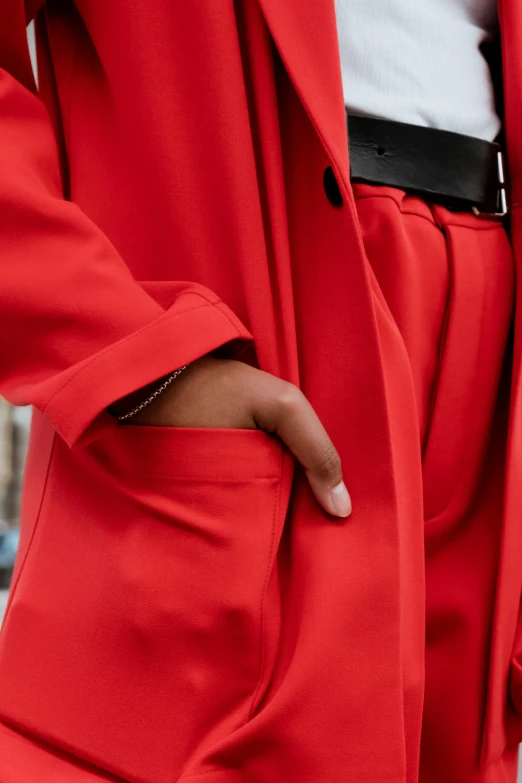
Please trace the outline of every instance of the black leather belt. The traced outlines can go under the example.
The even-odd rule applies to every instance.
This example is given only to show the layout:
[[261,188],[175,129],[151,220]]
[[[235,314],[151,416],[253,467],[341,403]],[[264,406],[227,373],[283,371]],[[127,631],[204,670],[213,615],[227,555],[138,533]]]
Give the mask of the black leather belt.
[[347,113],[351,177],[353,181],[394,187],[420,195],[427,200],[445,205],[451,209],[470,210],[476,214],[501,218],[508,212],[502,148],[498,144],[451,132],[362,116]]

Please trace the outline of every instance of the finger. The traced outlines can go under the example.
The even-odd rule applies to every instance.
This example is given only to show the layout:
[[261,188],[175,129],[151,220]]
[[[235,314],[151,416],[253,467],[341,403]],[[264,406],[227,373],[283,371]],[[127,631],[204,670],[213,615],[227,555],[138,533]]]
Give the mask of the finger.
[[304,468],[312,490],[319,503],[330,514],[343,518],[349,516],[352,510],[351,500],[343,479],[340,457],[319,418],[305,396],[295,387],[290,384],[285,384],[284,392],[276,398],[275,402],[256,413],[256,420],[260,427],[276,433],[294,455]]

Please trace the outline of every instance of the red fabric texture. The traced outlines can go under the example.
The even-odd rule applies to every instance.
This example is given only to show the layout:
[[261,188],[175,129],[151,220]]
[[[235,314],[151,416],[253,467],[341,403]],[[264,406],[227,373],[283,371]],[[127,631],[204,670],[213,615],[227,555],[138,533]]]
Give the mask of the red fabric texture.
[[[172,287],[173,301],[163,308],[133,278],[127,265],[110,241],[76,204],[63,200],[54,135],[43,106],[33,94],[5,70],[0,73],[0,163],[3,174],[0,180],[1,227],[6,259],[2,266],[1,330],[13,338],[3,343],[0,383],[1,393],[15,404],[32,404],[49,416],[64,439],[70,444],[76,441],[101,411],[116,399],[231,340],[249,338],[249,333],[218,297],[202,286],[188,283]],[[108,415],[97,423],[111,426]],[[86,114],[93,108],[85,104]],[[2,39],[10,37],[7,29]]]
[[[1,202],[0,309],[3,330],[0,391],[14,401],[36,405],[25,487],[21,546],[15,583],[0,642],[0,778],[7,783],[77,781],[117,779],[133,783],[251,783],[418,783],[457,779],[462,783],[511,783],[517,742],[521,739],[520,644],[516,642],[522,579],[521,315],[516,306],[513,357],[501,382],[500,367],[510,308],[510,256],[502,229],[397,197],[355,200],[349,180],[349,162],[333,3],[255,0],[232,4],[131,0],[50,4],[40,17],[42,90],[54,128],[29,83],[19,0],[9,0],[0,26],[0,195]],[[121,429],[102,411],[110,401],[185,362],[229,342],[261,368],[300,385],[320,415],[341,455],[355,510],[347,522],[333,522],[319,509],[303,477],[277,442],[260,432]],[[522,10],[517,0],[503,0],[501,8],[505,68],[506,128],[513,201],[512,242],[520,287],[521,231]],[[325,168],[332,167],[344,201],[339,208],[329,202],[322,187]]]
[[[426,626],[425,672],[420,671],[418,651],[412,649],[404,670],[405,716],[423,715],[420,772],[421,783],[472,781],[478,783],[488,779],[478,766],[482,736],[502,513],[511,353],[506,348],[513,307],[514,265],[510,245],[502,224],[450,212],[393,189],[355,185],[355,194],[366,251],[385,303],[386,311],[398,328],[408,356],[419,427],[419,457],[422,462],[422,485],[425,540]],[[425,681],[422,709],[409,699],[420,697],[416,677]],[[507,765],[502,781],[516,781],[516,767]],[[412,722],[412,748],[417,742],[416,724]]]

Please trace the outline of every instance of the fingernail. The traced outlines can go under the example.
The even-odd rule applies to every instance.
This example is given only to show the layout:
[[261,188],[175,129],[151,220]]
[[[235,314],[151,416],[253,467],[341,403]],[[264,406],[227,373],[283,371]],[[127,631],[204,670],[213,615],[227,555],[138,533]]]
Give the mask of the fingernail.
[[344,482],[341,482],[330,490],[331,501],[336,515],[340,517],[348,517],[352,511],[352,505],[350,497]]

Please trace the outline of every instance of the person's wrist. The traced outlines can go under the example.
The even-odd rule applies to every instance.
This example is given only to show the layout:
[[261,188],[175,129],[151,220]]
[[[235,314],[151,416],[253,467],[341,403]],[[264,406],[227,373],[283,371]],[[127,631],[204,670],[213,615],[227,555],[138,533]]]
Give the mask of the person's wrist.
[[116,418],[125,414],[134,408],[145,400],[169,377],[170,373],[142,387],[117,400],[108,407],[109,413]]

